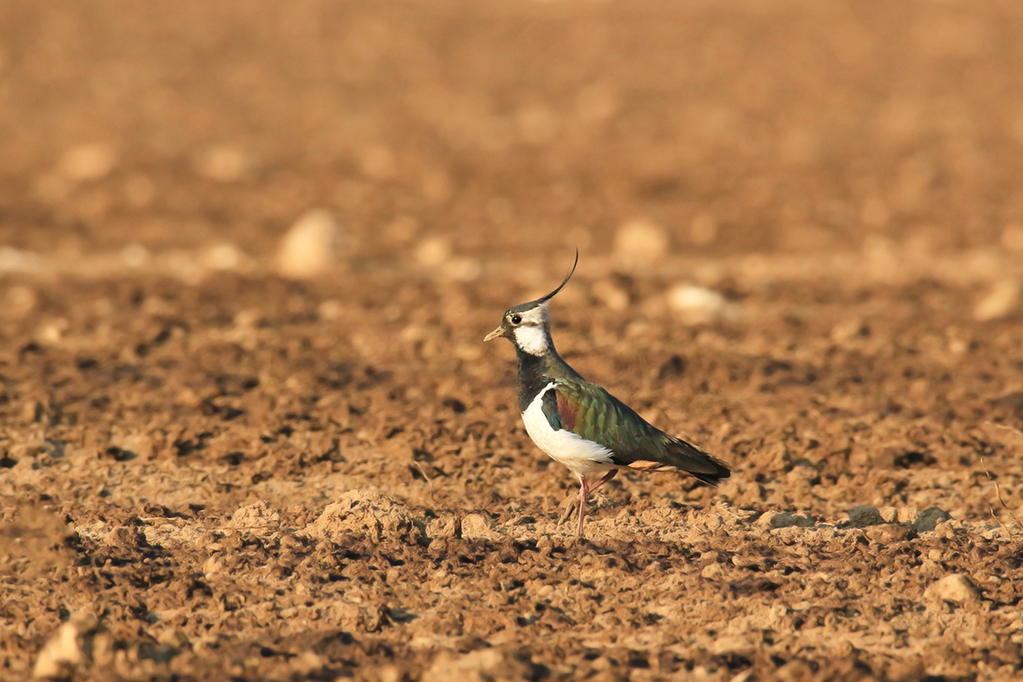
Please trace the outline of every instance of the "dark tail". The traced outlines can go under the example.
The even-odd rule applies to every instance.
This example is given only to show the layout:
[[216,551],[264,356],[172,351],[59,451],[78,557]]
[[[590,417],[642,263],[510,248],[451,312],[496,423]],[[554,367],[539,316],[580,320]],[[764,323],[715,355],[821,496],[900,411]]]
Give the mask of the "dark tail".
[[666,445],[668,463],[676,469],[690,474],[702,482],[716,488],[720,480],[729,478],[731,474],[728,464],[685,441],[668,435]]

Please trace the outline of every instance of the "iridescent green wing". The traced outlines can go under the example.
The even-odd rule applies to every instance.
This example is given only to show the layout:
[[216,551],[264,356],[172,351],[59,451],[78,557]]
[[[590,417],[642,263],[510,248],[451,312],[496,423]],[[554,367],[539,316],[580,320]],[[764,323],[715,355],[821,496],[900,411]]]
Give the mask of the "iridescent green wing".
[[557,379],[554,391],[545,395],[543,402],[544,411],[552,428],[563,428],[585,439],[601,444],[612,452],[612,460],[618,465],[645,468],[646,464],[662,466],[688,472],[709,483],[729,476],[728,466],[687,442],[664,433],[647,422],[626,405],[599,386],[583,380]]

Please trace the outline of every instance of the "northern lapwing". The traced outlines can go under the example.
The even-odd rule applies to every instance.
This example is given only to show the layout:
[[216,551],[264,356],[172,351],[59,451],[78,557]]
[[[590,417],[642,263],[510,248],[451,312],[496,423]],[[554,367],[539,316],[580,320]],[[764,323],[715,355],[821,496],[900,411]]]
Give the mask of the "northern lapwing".
[[505,311],[501,325],[485,337],[486,342],[503,336],[515,344],[518,366],[518,403],[526,431],[536,445],[554,460],[566,466],[580,482],[577,536],[582,537],[587,494],[613,478],[623,468],[650,472],[673,471],[688,473],[712,487],[731,474],[727,464],[685,441],[662,432],[600,386],[586,380],[566,363],[555,350],[550,331],[549,302],[569,281],[578,263],[578,250],[572,269],[560,286],[542,298],[512,307]]

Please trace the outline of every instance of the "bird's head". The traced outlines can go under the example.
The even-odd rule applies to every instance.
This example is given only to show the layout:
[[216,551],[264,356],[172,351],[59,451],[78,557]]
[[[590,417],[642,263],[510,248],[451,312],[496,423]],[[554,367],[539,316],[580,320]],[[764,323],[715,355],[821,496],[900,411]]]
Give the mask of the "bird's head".
[[539,299],[514,306],[506,310],[501,325],[485,337],[484,341],[489,341],[501,337],[511,340],[519,351],[532,355],[543,356],[551,347],[549,324],[549,301],[569,282],[578,262],[578,250],[571,270],[564,280],[556,289]]

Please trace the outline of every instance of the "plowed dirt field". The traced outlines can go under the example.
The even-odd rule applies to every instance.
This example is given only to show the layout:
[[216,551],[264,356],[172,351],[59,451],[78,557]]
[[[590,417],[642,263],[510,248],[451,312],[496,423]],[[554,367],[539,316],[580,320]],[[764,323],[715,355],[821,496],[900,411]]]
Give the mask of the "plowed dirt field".
[[[453,2],[7,2],[0,9],[0,679],[58,676],[78,680],[766,680],[1011,680],[1023,676],[1023,292],[1023,6],[1010,2]],[[574,539],[575,480],[532,445],[516,411],[514,353],[508,343],[482,344],[505,308],[547,292],[563,278],[576,247],[582,252],[576,277],[552,303],[553,335],[564,358],[661,428],[686,437],[733,465],[733,476],[715,491],[673,474],[624,474],[593,495],[585,540]]]

